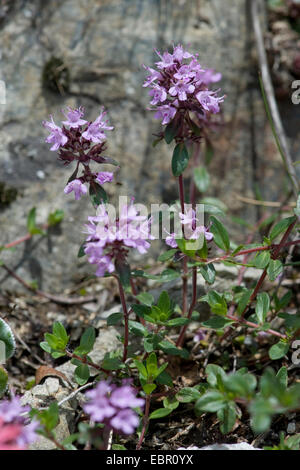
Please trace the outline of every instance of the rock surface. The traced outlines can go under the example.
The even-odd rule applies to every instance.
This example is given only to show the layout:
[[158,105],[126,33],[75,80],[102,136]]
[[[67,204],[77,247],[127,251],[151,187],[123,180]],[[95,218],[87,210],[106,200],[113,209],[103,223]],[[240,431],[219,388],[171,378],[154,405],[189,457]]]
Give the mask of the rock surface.
[[[177,193],[176,183],[170,175],[170,149],[165,145],[153,148],[151,144],[158,125],[147,110],[148,96],[142,85],[144,74],[141,64],[152,64],[154,59],[153,48],[162,49],[178,42],[189,44],[192,51],[198,51],[203,65],[215,68],[223,73],[222,87],[227,96],[224,108],[224,127],[220,135],[213,137],[216,156],[212,163],[213,187],[210,194],[222,198],[235,214],[249,220],[253,219],[257,211],[256,207],[243,204],[235,194],[253,197],[254,187],[258,185],[264,198],[277,200],[285,182],[281,161],[266,122],[256,75],[256,64],[251,55],[251,24],[246,0],[131,0],[55,0],[48,2],[41,0],[11,0],[1,9],[0,54],[1,65],[0,78],[6,85],[6,105],[0,104],[0,192],[0,245],[16,239],[26,232],[25,214],[36,205],[38,222],[44,223],[49,212],[57,208],[64,209],[66,216],[61,228],[49,236],[18,246],[15,252],[5,252],[4,259],[26,280],[37,280],[41,288],[59,292],[85,274],[94,272],[75,256],[83,239],[82,226],[92,208],[87,197],[76,203],[71,195],[65,196],[62,190],[72,170],[63,167],[44,142],[45,134],[40,122],[52,113],[59,120],[59,109],[68,105],[83,105],[91,119],[97,115],[102,104],[108,108],[110,119],[116,130],[109,140],[109,155],[120,161],[121,170],[116,178],[123,184],[117,188],[120,194],[134,196],[138,202],[153,203],[174,201]],[[289,104],[285,107],[285,119],[289,123],[296,107]],[[5,287],[17,285],[1,273],[0,285]],[[297,130],[289,125],[289,137],[293,138]],[[61,64],[58,78],[53,81],[53,73],[57,73],[57,64]],[[108,188],[114,198],[115,187]],[[295,147],[295,161],[300,158]],[[268,189],[261,183],[268,180]]]

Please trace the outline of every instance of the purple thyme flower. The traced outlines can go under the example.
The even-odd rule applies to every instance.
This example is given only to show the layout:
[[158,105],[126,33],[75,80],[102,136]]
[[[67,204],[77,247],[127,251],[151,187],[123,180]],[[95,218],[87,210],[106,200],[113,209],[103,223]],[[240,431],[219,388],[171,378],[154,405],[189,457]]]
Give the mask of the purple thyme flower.
[[86,397],[90,400],[83,407],[84,411],[89,415],[93,421],[103,423],[107,427],[117,432],[127,434],[133,434],[139,423],[139,418],[132,408],[139,408],[144,406],[144,399],[136,397],[136,390],[124,380],[120,388],[113,384],[109,384],[104,381],[100,381],[96,387],[96,388],[86,393]]
[[83,125],[87,124],[87,121],[81,118],[84,114],[84,108],[80,107],[76,109],[72,109],[71,107],[68,107],[68,111],[62,111],[65,116],[67,119],[66,121],[62,121],[62,122],[65,126],[69,126],[71,128],[76,128]]
[[185,101],[188,99],[187,94],[193,93],[195,89],[194,85],[187,82],[186,78],[185,80],[179,80],[176,82],[174,84],[169,90],[169,94],[172,96],[178,96],[179,101]]
[[196,332],[193,338],[193,340],[196,344],[197,343],[201,341],[204,340],[205,336],[206,330],[202,328],[199,328]]
[[157,119],[162,119],[162,124],[164,125],[169,123],[174,117],[177,111],[177,108],[172,105],[168,104],[160,106],[156,107],[157,111],[154,117]]
[[129,205],[124,205],[117,219],[111,219],[103,204],[98,208],[99,214],[96,216],[88,218],[88,224],[86,224],[87,242],[85,246],[85,253],[87,254],[89,263],[97,265],[96,276],[102,276],[107,272],[114,272],[115,268],[114,261],[125,262],[128,252],[128,248],[133,248],[142,254],[146,253],[150,246],[149,240],[154,239],[150,232],[150,227],[151,221],[145,216],[141,216],[132,203]]
[[164,102],[167,98],[167,94],[166,90],[158,85],[156,85],[149,91],[149,95],[153,97],[151,102],[150,103],[150,104],[155,105],[159,103],[160,102]]
[[208,85],[212,83],[216,83],[222,79],[222,74],[214,71],[213,69],[205,69],[207,70],[202,70],[197,72],[196,77],[197,81],[204,83],[206,85]]
[[211,241],[213,238],[213,234],[209,232],[209,231],[205,226],[196,224],[200,220],[196,217],[196,213],[194,209],[190,208],[184,214],[180,212],[179,216],[181,220],[182,225],[185,225],[185,234],[186,238],[192,240],[197,240],[203,233],[206,241]]
[[184,140],[188,138],[198,141],[203,137],[200,132],[195,132],[195,124],[200,130],[213,124],[211,115],[220,112],[220,103],[224,102],[224,97],[217,97],[218,91],[213,91],[208,87],[221,79],[221,74],[218,73],[211,69],[204,69],[199,62],[197,53],[194,55],[184,50],[182,45],[173,46],[173,53],[167,52],[161,53],[156,51],[160,59],[156,64],[157,69],[144,66],[149,73],[144,83],[143,87],[149,87],[150,91],[152,110],[156,111],[154,118],[162,120],[162,125],[168,125],[173,119],[176,120],[177,136]]
[[205,111],[211,112],[215,114],[219,112],[220,108],[219,103],[220,103],[224,101],[224,96],[222,97],[217,97],[214,92],[210,91],[206,90],[208,91],[200,91],[196,96],[197,99],[202,106]]
[[75,200],[79,200],[80,199],[82,195],[87,193],[87,187],[78,179],[74,179],[66,185],[66,186],[63,193],[68,194],[73,191],[74,191],[75,196]]
[[[62,111],[65,116],[66,120],[62,121],[63,129],[56,125],[52,116],[50,121],[44,121],[43,125],[50,130],[50,134],[45,141],[52,144],[51,151],[58,151],[58,157],[66,166],[75,160],[77,164],[76,168],[72,175],[72,182],[67,184],[65,188],[65,194],[74,190],[75,194],[75,199],[78,200],[82,194],[87,194],[87,189],[83,183],[88,183],[95,190],[99,185],[104,177],[103,175],[108,175],[104,182],[111,181],[110,177],[111,173],[105,172],[94,172],[90,167],[90,163],[93,161],[99,164],[103,163],[117,164],[111,159],[103,155],[107,147],[105,143],[106,139],[105,131],[113,129],[105,118],[106,112],[102,109],[99,116],[92,122],[83,119],[84,111],[83,106],[76,109],[70,107]],[[78,176],[80,165],[82,165],[82,174]]]
[[43,121],[43,125],[50,130],[50,135],[46,138],[45,142],[53,144],[51,148],[49,149],[52,151],[56,151],[61,147],[62,147],[67,143],[68,139],[68,138],[60,127],[56,125],[53,119],[53,118],[52,114],[50,117],[52,122],[48,121]]
[[104,132],[102,131],[107,130],[113,130],[113,127],[107,125],[107,120],[103,120],[103,118],[106,114],[107,113],[102,110],[101,114],[97,117],[95,121],[89,125],[87,129],[82,135],[85,139],[91,141],[95,143],[102,143],[105,139],[106,141],[106,136]]
[[29,444],[35,441],[38,437],[36,433],[37,430],[40,426],[39,422],[34,420],[28,424],[27,420],[26,415],[30,410],[30,406],[22,406],[20,399],[21,398],[14,396],[11,401],[6,400],[0,401],[0,421],[5,424],[9,424],[13,425],[18,426],[19,431],[15,441],[17,445],[21,448],[25,448]]
[[112,172],[99,172],[97,175],[96,181],[101,184],[103,184],[107,182],[112,182],[114,176]]
[[165,243],[172,248],[178,248],[178,246],[175,237],[175,233],[169,233],[166,229],[164,230],[168,235],[165,240]]

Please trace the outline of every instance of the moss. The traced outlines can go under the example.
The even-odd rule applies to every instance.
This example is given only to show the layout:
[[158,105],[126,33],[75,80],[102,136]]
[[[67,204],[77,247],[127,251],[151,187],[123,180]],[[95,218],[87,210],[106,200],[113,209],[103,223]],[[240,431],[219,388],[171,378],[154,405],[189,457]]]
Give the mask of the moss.
[[56,93],[62,94],[69,90],[70,80],[70,73],[63,60],[59,58],[55,57],[51,57],[45,64],[43,68],[42,75],[42,84],[43,88]]
[[5,183],[1,182],[0,183],[0,209],[4,208],[8,206],[14,201],[16,200],[18,193],[17,189],[12,187],[7,187]]

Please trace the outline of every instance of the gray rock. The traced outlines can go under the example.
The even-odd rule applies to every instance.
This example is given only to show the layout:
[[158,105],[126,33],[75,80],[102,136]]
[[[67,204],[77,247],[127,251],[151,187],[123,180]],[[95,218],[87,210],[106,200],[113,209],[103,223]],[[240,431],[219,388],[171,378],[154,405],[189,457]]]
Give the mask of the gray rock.
[[[48,377],[43,384],[36,385],[30,390],[25,392],[21,400],[22,405],[29,405],[34,408],[40,408],[47,407],[51,402],[56,401],[58,402],[69,396],[70,390],[62,386],[58,378]],[[69,436],[74,431],[75,423],[75,413],[77,406],[77,399],[76,397],[71,400],[64,402],[60,407],[60,411],[59,422],[54,431],[57,441],[61,442]],[[55,444],[51,441],[41,436],[37,441],[30,445],[30,450],[51,450],[56,448]]]

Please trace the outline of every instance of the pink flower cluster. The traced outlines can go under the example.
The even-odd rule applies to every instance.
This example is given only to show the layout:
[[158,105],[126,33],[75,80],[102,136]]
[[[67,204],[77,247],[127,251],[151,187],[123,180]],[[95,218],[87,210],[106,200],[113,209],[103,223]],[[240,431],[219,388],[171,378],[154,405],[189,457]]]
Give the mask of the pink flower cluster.
[[[211,241],[213,238],[213,234],[203,225],[198,225],[199,220],[196,216],[196,211],[190,207],[184,214],[180,212],[179,216],[181,220],[181,224],[184,225],[184,234],[186,239],[191,240],[196,240],[203,236],[205,237],[206,241]],[[178,248],[178,245],[176,241],[176,233],[169,233],[165,240],[167,245],[173,248]]]
[[[52,115],[49,121],[43,121],[44,127],[48,129],[50,133],[45,142],[52,144],[50,151],[57,151],[61,160],[67,165],[76,160],[77,164],[76,168],[64,190],[66,194],[74,191],[76,201],[83,195],[87,193],[86,182],[94,187],[98,184],[102,185],[106,182],[111,182],[113,178],[113,173],[107,172],[95,172],[91,170],[90,165],[91,160],[97,163],[116,163],[112,160],[102,155],[106,148],[105,142],[106,138],[105,131],[113,129],[105,118],[106,112],[102,109],[100,115],[92,122],[83,119],[84,111],[82,107],[76,109],[68,108],[62,111],[65,116],[62,127],[55,124]],[[79,163],[83,166],[83,174],[78,178]]]
[[0,402],[0,450],[25,450],[30,443],[34,442],[37,438],[36,430],[39,426],[38,422],[33,420],[31,423],[27,424],[25,415],[30,411],[30,406],[22,406],[19,397],[13,397],[12,401],[4,400]]
[[139,418],[132,408],[139,408],[144,406],[144,399],[136,397],[136,390],[125,379],[120,387],[103,381],[99,382],[97,386],[92,390],[87,392],[86,395],[89,401],[83,407],[85,412],[90,416],[93,421],[103,423],[109,428],[117,432],[129,435],[133,433],[139,424]]
[[110,273],[115,271],[115,266],[114,262],[124,262],[128,253],[128,248],[135,248],[142,254],[146,253],[150,246],[149,240],[154,239],[150,232],[150,220],[145,216],[140,215],[132,203],[122,207],[118,218],[114,218],[109,215],[104,204],[98,207],[98,215],[89,217],[86,226],[86,233],[88,233],[87,242],[85,246],[85,253],[87,254],[89,263],[97,265],[96,275],[102,277],[106,272]]
[[163,125],[170,123],[175,117],[184,118],[183,121],[191,127],[191,119],[190,112],[194,113],[198,121],[197,124],[209,121],[211,115],[220,112],[220,105],[224,100],[224,96],[218,96],[218,91],[209,90],[210,85],[219,81],[222,77],[220,73],[216,73],[211,69],[203,69],[198,60],[198,54],[194,55],[184,50],[181,45],[173,46],[173,53],[165,52],[162,54],[157,51],[156,52],[160,59],[156,64],[156,69],[146,66],[144,66],[149,73],[143,86],[152,88],[148,93],[152,98],[150,102],[156,112],[155,118],[161,119]]

